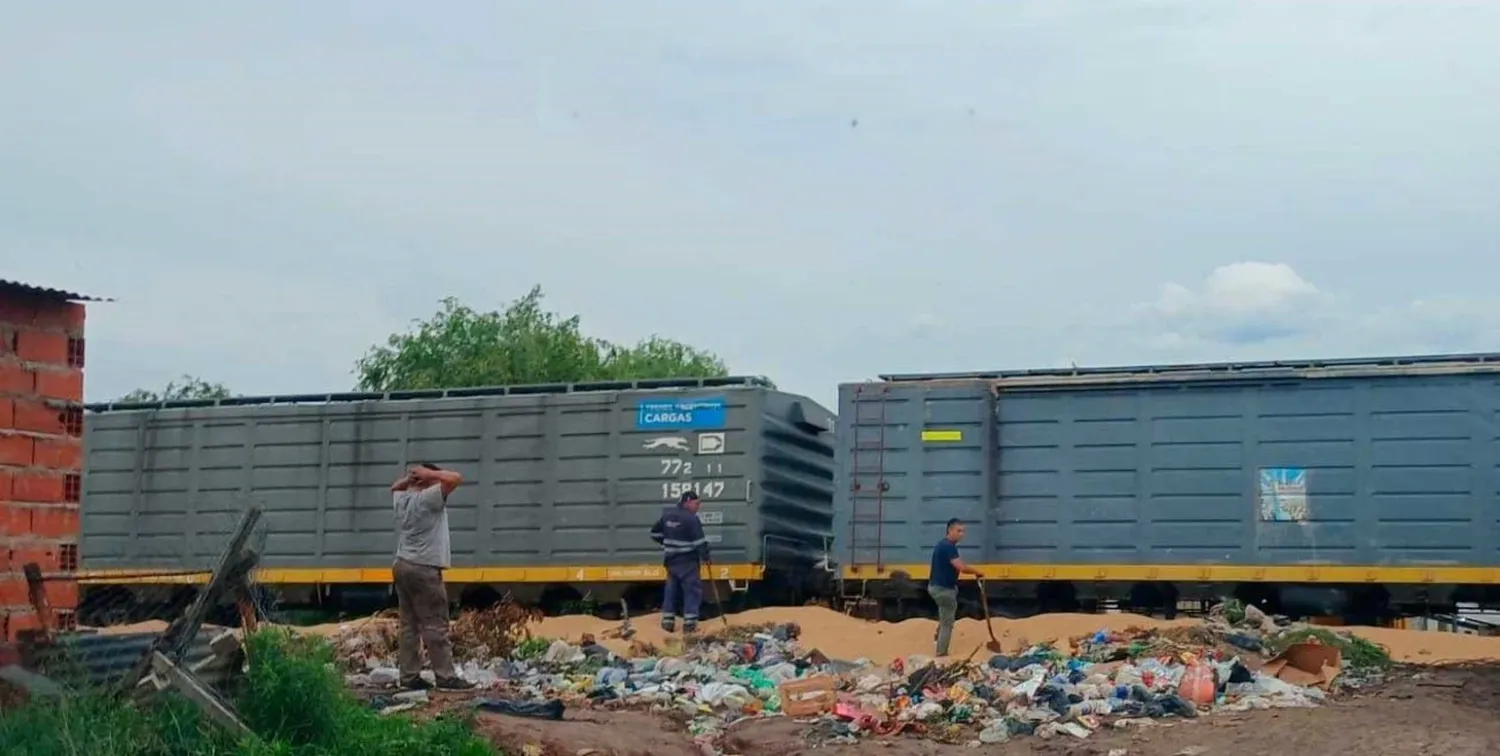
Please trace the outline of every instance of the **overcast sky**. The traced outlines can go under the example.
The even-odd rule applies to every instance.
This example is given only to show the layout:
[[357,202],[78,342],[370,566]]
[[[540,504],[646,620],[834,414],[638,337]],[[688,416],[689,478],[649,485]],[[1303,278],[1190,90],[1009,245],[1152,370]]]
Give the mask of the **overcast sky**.
[[658,333],[721,352],[736,372],[762,374],[828,403],[837,383],[882,373],[1238,359],[1352,356],[1500,349],[1500,221],[1499,3],[1230,1],[844,2],[345,2],[171,3],[143,2],[12,3],[0,28],[0,275],[118,298],[90,308],[87,395],[97,401],[190,372],[250,394],[349,389],[353,362],[370,345],[453,294],[474,307],[497,308],[537,284],[595,334],[624,341]]

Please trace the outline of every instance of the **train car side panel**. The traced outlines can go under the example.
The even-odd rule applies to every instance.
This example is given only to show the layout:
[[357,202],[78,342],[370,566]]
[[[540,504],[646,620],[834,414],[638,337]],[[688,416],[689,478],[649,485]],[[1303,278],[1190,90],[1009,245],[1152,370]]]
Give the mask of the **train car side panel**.
[[[926,557],[949,515],[971,523],[964,556],[1013,579],[1100,580],[1496,582],[1500,510],[1496,421],[1500,388],[1492,371],[1455,369],[1426,374],[1376,369],[1361,377],[1286,376],[1209,381],[1122,377],[1090,383],[1030,380],[1020,387],[992,378],[911,379],[841,386],[842,431],[836,511],[837,529],[852,536],[837,552],[848,576],[869,577],[898,568],[925,578]],[[994,440],[984,436],[985,423],[993,423]]]
[[991,554],[988,513],[993,496],[993,478],[988,475],[994,440],[993,395],[987,384],[978,383],[919,388],[890,384],[845,384],[840,393],[839,485],[836,491],[835,529],[839,542],[833,556],[843,565],[859,568],[871,576],[885,574],[887,566],[925,563],[948,518],[959,517],[970,523],[973,533],[960,549],[967,560],[982,561]]
[[265,573],[286,582],[387,581],[393,539],[388,486],[407,463],[429,461],[464,472],[468,482],[450,499],[455,581],[659,580],[659,552],[646,533],[662,509],[690,489],[699,492],[716,562],[738,580],[757,576],[768,544],[808,557],[829,538],[832,435],[816,424],[831,425],[832,415],[809,400],[755,386],[727,386],[691,390],[575,391],[495,394],[452,398],[383,399],[104,411],[88,415],[83,558],[85,577],[206,570],[246,501],[258,501],[266,510]]

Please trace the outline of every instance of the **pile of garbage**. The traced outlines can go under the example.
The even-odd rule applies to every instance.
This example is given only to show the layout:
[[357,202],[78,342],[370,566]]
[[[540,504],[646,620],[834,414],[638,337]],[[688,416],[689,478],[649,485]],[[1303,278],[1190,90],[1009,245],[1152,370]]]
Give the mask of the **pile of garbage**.
[[[797,624],[739,627],[636,658],[619,657],[587,635],[576,642],[532,638],[515,645],[508,656],[463,661],[461,674],[484,689],[474,706],[503,714],[558,719],[568,707],[643,708],[681,720],[706,752],[714,752],[726,731],[742,719],[784,715],[807,725],[805,736],[810,746],[909,733],[955,744],[1000,743],[1019,736],[1087,738],[1103,727],[1127,727],[1145,720],[1196,717],[1215,711],[1316,707],[1345,679],[1363,685],[1379,678],[1368,663],[1355,675],[1346,674],[1344,656],[1351,640],[1321,629],[1287,625],[1252,610],[1230,607],[1200,626],[1152,630],[1101,631],[1071,640],[1066,649],[1039,643],[1015,655],[989,655],[942,663],[916,654],[884,664],[831,659],[800,644]],[[353,687],[394,686],[397,674],[389,660],[366,656],[347,682]]]
[[[473,660],[503,659],[535,647],[537,640],[533,639],[528,625],[542,618],[541,612],[535,608],[525,607],[507,597],[487,608],[462,611],[450,626],[450,637],[455,658]],[[393,661],[398,652],[399,640],[398,616],[396,610],[386,610],[368,618],[341,625],[331,640],[337,654],[345,666],[359,673],[351,678],[353,686],[392,685]],[[468,680],[483,680],[484,669],[471,661],[466,667]],[[430,672],[424,675],[432,682]]]

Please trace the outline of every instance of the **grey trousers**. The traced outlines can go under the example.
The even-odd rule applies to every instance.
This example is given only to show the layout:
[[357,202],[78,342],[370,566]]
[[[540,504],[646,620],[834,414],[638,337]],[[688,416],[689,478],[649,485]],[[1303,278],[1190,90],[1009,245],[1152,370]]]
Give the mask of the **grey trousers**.
[[936,637],[936,656],[948,656],[958,605],[957,590],[953,588],[945,588],[929,585],[927,590],[936,603],[938,610],[938,625]]
[[448,599],[442,576],[442,571],[434,567],[414,564],[398,558],[393,564],[393,580],[399,603],[400,626],[398,662],[402,684],[408,683],[419,675],[421,668],[421,647],[425,645],[436,679],[441,680],[455,678],[451,642],[449,636]]

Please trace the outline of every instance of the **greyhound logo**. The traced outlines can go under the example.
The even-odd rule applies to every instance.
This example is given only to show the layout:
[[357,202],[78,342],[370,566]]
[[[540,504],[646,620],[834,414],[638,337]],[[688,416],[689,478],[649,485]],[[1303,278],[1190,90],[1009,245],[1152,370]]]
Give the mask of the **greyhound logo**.
[[644,441],[643,448],[647,450],[668,449],[676,451],[686,452],[690,451],[688,440],[683,437],[658,437]]

